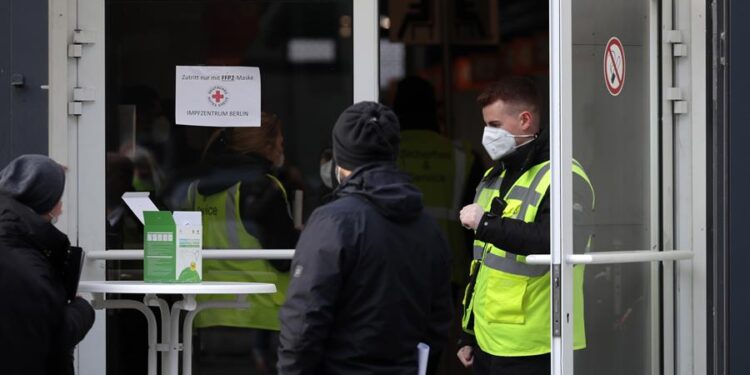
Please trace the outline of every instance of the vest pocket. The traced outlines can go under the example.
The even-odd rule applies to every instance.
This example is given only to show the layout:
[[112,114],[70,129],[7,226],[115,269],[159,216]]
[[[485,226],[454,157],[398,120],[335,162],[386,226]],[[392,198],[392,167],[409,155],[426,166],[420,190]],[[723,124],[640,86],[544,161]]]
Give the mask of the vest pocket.
[[525,321],[525,317],[523,303],[528,281],[526,277],[522,276],[518,276],[494,270],[488,269],[486,300],[484,308],[485,313],[484,318],[490,323],[523,324]]

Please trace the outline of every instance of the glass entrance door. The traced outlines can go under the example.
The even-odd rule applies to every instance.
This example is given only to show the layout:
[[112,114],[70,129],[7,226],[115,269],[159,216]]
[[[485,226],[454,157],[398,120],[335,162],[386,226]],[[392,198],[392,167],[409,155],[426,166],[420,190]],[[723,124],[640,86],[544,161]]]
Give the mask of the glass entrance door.
[[662,226],[672,221],[668,175],[662,169],[672,170],[663,146],[671,144],[671,132],[662,132],[660,68],[660,9],[663,1],[649,0],[603,2],[592,0],[551,1],[551,100],[553,237],[552,254],[552,374],[661,374],[663,364],[672,361],[666,349],[673,341],[663,323],[671,321],[671,301],[661,295],[671,295],[671,283],[665,282],[662,290],[660,282],[673,277],[660,264],[687,257],[689,252],[673,251],[663,245],[663,237],[670,229]]
[[[330,140],[330,131],[339,113],[353,102],[353,4],[350,0],[312,1],[149,1],[105,0],[107,88],[107,183],[108,250],[139,249],[143,246],[140,226],[128,212],[117,214],[124,208],[120,197],[124,191],[147,191],[161,209],[196,209],[186,205],[192,186],[201,199],[238,186],[239,216],[242,220],[241,237],[230,249],[290,249],[295,247],[299,227],[293,228],[288,217],[277,215],[288,206],[273,203],[266,178],[259,179],[251,173],[272,174],[283,185],[291,206],[305,207],[304,214],[318,206],[326,192],[321,180],[319,160]],[[175,66],[258,66],[261,82],[262,129],[280,129],[283,158],[264,152],[263,142],[272,141],[266,133],[240,128],[217,129],[209,127],[183,126],[175,123]],[[239,312],[200,312],[195,318],[193,367],[197,373],[228,372],[273,373],[276,363],[278,301],[250,300],[251,309]],[[138,312],[118,311],[109,313],[107,336],[107,374],[143,373],[146,329]],[[262,262],[262,271],[244,261],[203,261],[203,279],[211,281],[261,281],[282,283],[289,266],[288,261]],[[141,261],[110,261],[107,278],[111,280],[143,279]],[[214,241],[205,236],[204,249],[228,248],[219,240]],[[230,219],[208,219],[225,223],[231,226]],[[264,200],[262,204],[249,204],[250,199]]]
[[[591,216],[576,221],[576,207],[585,203],[577,200],[584,186],[577,185],[578,180],[573,176],[573,254],[606,253],[616,251],[659,249],[659,215],[658,94],[658,55],[652,47],[658,45],[658,24],[657,1],[647,0],[608,2],[606,6],[591,0],[572,0],[571,66],[572,70],[572,155],[585,169],[592,183],[595,194],[594,210]],[[574,357],[574,374],[659,374],[659,320],[658,264],[640,262],[582,265],[575,265],[574,271],[582,274],[585,297],[583,301],[586,331],[586,349],[576,351]],[[589,249],[582,238],[591,236]]]
[[[89,251],[132,249],[142,249],[142,228],[119,199],[124,191],[148,191],[161,210],[183,209],[188,186],[209,171],[202,168],[212,144],[230,148],[242,139],[225,135],[216,136],[216,129],[175,124],[175,69],[176,65],[251,66],[261,69],[261,110],[281,128],[284,156],[259,162],[269,167],[286,190],[290,201],[302,220],[325,199],[328,192],[321,179],[320,162],[330,144],[330,131],[340,112],[357,100],[377,100],[376,9],[371,3],[338,0],[242,1],[238,0],[198,1],[69,0],[70,21],[81,56],[68,60],[79,78],[74,85],[83,94],[81,103],[71,103],[79,129],[69,147],[77,153],[71,172],[77,176],[77,219],[82,244]],[[136,311],[109,310],[98,319],[99,328],[90,334],[79,361],[82,374],[145,373],[146,329],[143,317]],[[252,369],[256,373],[274,373],[276,343],[272,332],[233,333],[231,328],[201,331],[194,346],[195,372],[232,372]],[[88,278],[99,280],[137,280],[143,276],[141,260],[113,260],[106,263],[100,259],[88,263]],[[299,220],[287,235],[258,234],[258,244],[248,240],[238,248],[293,248],[296,236],[292,231],[301,228]],[[217,167],[241,161],[239,157],[221,162]],[[270,223],[274,220],[263,216],[260,224]],[[248,233],[259,229],[245,224]],[[247,148],[253,141],[245,134]]]

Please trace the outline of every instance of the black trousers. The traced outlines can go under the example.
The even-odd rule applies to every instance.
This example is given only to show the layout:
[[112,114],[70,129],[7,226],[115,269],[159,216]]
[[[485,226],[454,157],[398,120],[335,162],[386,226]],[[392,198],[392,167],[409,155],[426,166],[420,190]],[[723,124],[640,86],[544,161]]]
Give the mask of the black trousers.
[[475,375],[550,375],[550,355],[546,354],[534,356],[516,357],[499,357],[483,352],[478,346],[474,346],[474,360],[473,367]]

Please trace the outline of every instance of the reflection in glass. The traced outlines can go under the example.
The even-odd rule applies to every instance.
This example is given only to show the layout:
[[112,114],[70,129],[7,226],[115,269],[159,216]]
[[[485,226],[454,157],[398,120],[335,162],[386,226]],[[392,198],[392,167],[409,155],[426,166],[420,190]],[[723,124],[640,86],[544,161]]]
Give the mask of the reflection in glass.
[[[651,249],[651,211],[651,164],[657,162],[650,159],[651,108],[649,51],[650,1],[610,2],[605,8],[596,0],[575,0],[573,4],[573,65],[573,155],[586,169],[596,191],[596,208],[590,220],[575,222],[574,238],[592,231],[593,237],[591,251],[597,252]],[[584,287],[587,349],[575,352],[575,374],[650,374],[653,365],[658,363],[658,342],[652,342],[652,332],[658,328],[658,321],[651,320],[658,308],[652,304],[652,281],[650,264],[630,264],[626,265],[586,266]],[[624,45],[627,70],[625,81],[617,97],[608,92],[604,66],[605,45],[612,36],[618,37]],[[576,245],[575,253],[583,253],[587,247]]]
[[658,344],[651,341],[651,329],[658,329],[652,320],[650,264],[629,263],[609,265],[587,265],[585,273],[585,315],[587,335],[587,348],[575,352],[574,360],[575,374],[645,374],[650,373],[653,362],[659,359],[652,357],[652,352]]
[[[107,249],[142,248],[142,228],[118,199],[124,191],[148,191],[160,209],[209,209],[210,201],[229,197],[227,186],[209,186],[221,173],[234,166],[233,178],[237,178],[239,198],[253,196],[256,206],[241,207],[234,219],[208,223],[203,230],[235,223],[241,238],[236,244],[227,242],[219,230],[204,233],[206,248],[292,248],[296,238],[288,206],[282,203],[270,209],[254,209],[264,204],[264,185],[281,197],[284,190],[290,204],[303,205],[303,219],[320,204],[327,191],[320,178],[319,154],[330,144],[330,130],[341,110],[352,103],[352,1],[241,1],[237,0],[161,1],[108,0],[106,4],[107,170]],[[175,70],[176,65],[255,66],[261,71],[261,109],[274,114],[283,126],[275,154],[265,154],[263,145],[251,152],[223,152],[208,144],[231,146],[242,134],[202,127],[182,126],[174,124]],[[225,326],[225,321],[218,328],[198,334],[195,341],[195,373],[274,373],[276,344],[273,331],[248,331]],[[145,374],[146,353],[145,321],[137,312],[110,310],[108,314],[108,374]],[[270,274],[283,279],[286,270],[266,261],[253,263],[268,273],[233,269],[233,264],[204,264],[204,278],[246,277]],[[108,279],[142,279],[142,262],[108,262]],[[262,226],[280,222],[274,218],[276,214],[287,221],[270,232]],[[262,183],[252,184],[242,178],[256,171]],[[294,201],[295,190],[304,191],[304,202]],[[267,303],[277,305],[284,298],[280,293]],[[271,320],[262,328],[276,329],[278,322]],[[209,317],[199,318],[198,325],[209,326]],[[289,228],[280,236],[279,227]]]
[[[539,87],[542,97],[546,97],[548,77],[548,2],[543,0],[473,1],[420,1],[380,0],[380,101],[394,109],[401,121],[402,135],[399,167],[411,175],[414,183],[423,192],[423,200],[441,226],[453,252],[453,283],[457,317],[451,342],[456,342],[460,333],[461,299],[466,285],[472,250],[473,234],[458,223],[458,209],[474,201],[475,189],[491,162],[481,144],[484,125],[480,107],[475,100],[486,85],[506,75],[523,75],[531,78]],[[456,352],[444,356],[440,369],[446,374],[470,374],[456,359]]]

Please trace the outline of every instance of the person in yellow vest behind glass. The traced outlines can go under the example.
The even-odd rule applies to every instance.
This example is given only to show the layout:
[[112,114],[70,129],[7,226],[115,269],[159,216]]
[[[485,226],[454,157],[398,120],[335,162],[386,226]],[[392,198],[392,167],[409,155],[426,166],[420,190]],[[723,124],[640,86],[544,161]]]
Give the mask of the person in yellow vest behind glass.
[[453,141],[440,133],[437,114],[437,102],[433,86],[429,81],[417,76],[410,76],[399,81],[394,99],[393,110],[398,116],[401,127],[401,142],[397,165],[410,175],[413,183],[422,193],[426,211],[435,217],[451,248],[453,255],[453,261],[451,281],[454,289],[455,302],[460,302],[460,293],[464,288],[466,280],[466,270],[471,259],[471,236],[462,228],[458,219],[459,208],[473,200],[473,188],[482,176],[482,166],[475,157],[468,142]]
[[[464,312],[462,322],[465,335],[459,343],[458,358],[466,367],[473,366],[475,374],[550,374],[550,283],[549,266],[525,264],[525,256],[532,254],[548,254],[550,250],[550,158],[547,131],[540,126],[541,114],[540,99],[534,83],[525,78],[509,77],[488,86],[477,98],[485,124],[482,143],[495,163],[485,174],[477,189],[474,203],[463,208],[460,213],[460,220],[465,227],[475,231],[474,256],[470,270],[470,279],[463,301]],[[587,220],[584,216],[592,214],[594,201],[593,190],[588,177],[578,163],[574,161],[574,219],[577,225]],[[575,270],[574,335],[574,348],[585,348],[582,267]],[[577,229],[574,242],[577,249],[585,249],[590,243],[588,233]]]
[[[202,177],[191,184],[188,190],[188,199],[194,209],[203,212],[204,249],[289,249],[294,247],[298,237],[291,215],[286,189],[273,172],[284,164],[283,138],[281,121],[275,115],[262,113],[260,127],[247,127],[219,129],[210,138],[203,157],[205,172]],[[279,291],[271,295],[248,295],[249,309],[216,309],[204,310],[196,316],[195,325],[198,329],[215,326],[258,329],[250,332],[254,337],[253,356],[258,369],[272,369],[274,364],[269,364],[275,353],[275,343],[268,331],[279,331],[278,311],[285,298],[285,293],[289,280],[290,260],[204,260],[203,265],[203,281],[242,281],[274,283]],[[217,294],[203,299],[230,299],[235,297]]]

